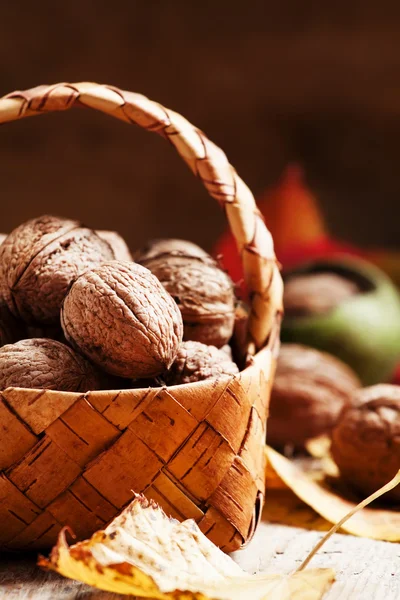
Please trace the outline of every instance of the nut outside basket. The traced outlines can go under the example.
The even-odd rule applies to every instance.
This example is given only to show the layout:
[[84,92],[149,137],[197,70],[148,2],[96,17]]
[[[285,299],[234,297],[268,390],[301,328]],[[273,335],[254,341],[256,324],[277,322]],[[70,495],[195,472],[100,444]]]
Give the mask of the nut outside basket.
[[271,237],[256,207],[253,195],[229,163],[224,153],[201,132],[180,115],[141,95],[105,85],[84,82],[75,84],[64,83],[14,92],[0,99],[0,124],[47,112],[65,110],[77,105],[96,109],[126,122],[157,133],[169,141],[225,212],[240,252],[251,300],[249,331],[250,344],[255,350],[251,365],[235,376],[165,388],[94,391],[83,394],[41,390],[9,388],[1,392],[0,417],[2,432],[0,443],[0,550],[45,549],[53,544],[62,526],[69,525],[79,540],[104,527],[139,491],[159,503],[167,514],[179,519],[193,518],[208,537],[225,551],[235,551],[251,539],[262,510],[265,479],[264,448],[270,391],[275,369],[282,309],[282,284]]

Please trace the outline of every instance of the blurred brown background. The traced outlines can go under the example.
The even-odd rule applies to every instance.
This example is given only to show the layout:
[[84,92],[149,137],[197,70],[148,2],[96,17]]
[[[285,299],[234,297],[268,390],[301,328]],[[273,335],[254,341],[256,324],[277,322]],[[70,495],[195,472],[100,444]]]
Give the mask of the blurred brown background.
[[[333,232],[355,242],[399,247],[400,143],[400,3],[394,2],[353,1],[349,2],[241,1],[224,0],[206,3],[177,0],[171,2],[153,1],[56,3],[44,0],[40,3],[2,1],[0,29],[0,94],[44,83],[86,80],[108,83],[145,94],[183,114],[225,150],[234,165],[256,194],[275,181],[288,161],[297,160],[304,164],[310,185],[317,192]],[[29,217],[48,212],[76,217],[98,228],[118,228],[134,249],[149,237],[166,235],[188,237],[209,247],[225,225],[216,203],[209,199],[187,168],[162,139],[89,111],[73,111],[5,125],[0,131],[0,230],[7,231]]]

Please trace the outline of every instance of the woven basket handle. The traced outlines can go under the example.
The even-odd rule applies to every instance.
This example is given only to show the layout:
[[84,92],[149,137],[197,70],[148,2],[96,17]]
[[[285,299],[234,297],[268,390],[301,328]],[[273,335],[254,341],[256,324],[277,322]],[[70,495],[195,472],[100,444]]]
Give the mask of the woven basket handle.
[[227,160],[226,155],[199,130],[180,115],[141,95],[109,86],[86,82],[72,84],[62,83],[49,86],[41,86],[24,91],[16,91],[0,99],[0,124],[26,117],[48,112],[66,110],[77,104],[96,109],[127,122],[158,133],[169,140],[194,173],[199,177],[211,196],[217,200],[226,213],[231,230],[236,240],[243,265],[246,283],[250,292],[251,308],[249,335],[256,348],[263,347],[282,312],[282,283],[274,252],[272,238],[256,206],[252,193]]

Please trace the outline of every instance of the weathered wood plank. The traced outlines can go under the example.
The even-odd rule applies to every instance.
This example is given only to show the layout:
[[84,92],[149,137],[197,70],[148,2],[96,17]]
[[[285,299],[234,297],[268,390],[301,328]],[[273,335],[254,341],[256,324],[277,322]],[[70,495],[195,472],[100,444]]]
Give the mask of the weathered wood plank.
[[[336,571],[337,580],[323,600],[400,600],[400,545],[343,535],[335,534],[313,559],[309,566],[332,568]],[[307,531],[299,528],[261,523],[253,541],[246,550],[234,554],[235,560],[245,569],[251,572],[262,571],[269,573],[288,573],[296,569],[324,534],[324,532]]]
[[[336,570],[337,580],[324,600],[398,600],[400,596],[400,545],[363,539],[345,535],[335,535],[312,561],[311,567],[330,567]],[[127,597],[94,590],[82,584],[64,579],[52,573],[46,573],[35,567],[35,555],[3,556],[0,563],[0,597],[5,600],[115,600]],[[289,573],[297,567],[323,534],[319,532],[309,531],[287,526],[261,523],[254,540],[245,551],[235,553],[234,558],[242,567],[250,572],[262,571],[272,573],[280,572]]]
[[90,587],[71,580],[67,580],[53,573],[46,573],[35,566],[36,558],[34,554],[17,556],[2,557],[0,565],[0,596],[2,600],[117,600],[130,597],[105,592],[97,591]]

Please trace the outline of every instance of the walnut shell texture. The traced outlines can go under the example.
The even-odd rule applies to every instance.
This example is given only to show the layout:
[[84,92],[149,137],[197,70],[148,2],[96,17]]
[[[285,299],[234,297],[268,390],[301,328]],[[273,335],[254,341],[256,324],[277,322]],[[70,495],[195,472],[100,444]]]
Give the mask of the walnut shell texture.
[[235,317],[235,296],[233,283],[228,275],[206,254],[202,256],[189,256],[185,253],[159,254],[159,256],[143,261],[145,265],[155,275],[175,300],[182,314],[184,326],[184,340],[198,341],[208,345],[213,345],[219,348],[225,345],[231,338],[233,332]]
[[183,328],[181,314],[176,304],[157,279],[148,269],[135,263],[115,261],[102,263],[96,268],[81,275],[72,285],[64,301],[61,313],[61,323],[67,340],[95,363],[109,373],[123,377],[136,379],[156,376],[169,368],[174,360],[182,339]]
[[26,222],[15,229],[6,239],[0,247],[0,265],[4,278],[4,288],[3,295],[12,313],[28,323],[34,324],[39,323],[50,324],[58,322],[61,304],[72,281],[83,272],[96,266],[104,260],[111,260],[115,257],[110,245],[99,237],[93,230],[82,227],[78,222],[51,216],[43,216]]
[[285,283],[283,300],[285,309],[285,315],[288,317],[298,317],[302,316],[324,314],[329,312],[346,300],[360,291],[357,284],[350,279],[332,272],[322,272],[318,273],[300,274],[289,277]]
[[[332,455],[344,480],[363,497],[370,495],[393,478],[400,468],[400,386],[385,384],[380,384],[359,390],[354,394],[351,405],[344,409],[332,434]],[[400,487],[395,488],[384,496],[382,500],[400,503]]]
[[76,392],[85,392],[90,390],[101,389],[103,385],[103,378],[89,362],[69,347],[59,342],[52,340],[35,338],[37,339],[22,340],[16,343],[3,346],[0,350],[0,390],[9,387],[16,387]]
[[268,419],[267,438],[268,443],[279,448],[289,445],[301,448],[306,440],[327,433],[333,428],[344,405],[350,402],[353,392],[362,385],[352,370],[340,360],[326,353],[299,344],[282,344],[278,358],[276,374],[271,394],[270,414]]
[[238,367],[230,358],[226,351],[194,341],[187,341],[182,343],[175,360],[171,368],[164,376],[164,381],[169,385],[174,385],[185,384],[215,378],[226,375],[232,376],[238,373]]
[[232,348],[231,347],[229,344],[226,344],[220,348],[220,351],[224,352],[228,357],[231,360],[233,360]]
[[[17,319],[16,319],[9,309],[8,305],[4,299],[5,293],[5,282],[3,273],[0,267],[0,347],[7,344],[11,344],[23,338],[24,336],[24,325]],[[0,234],[0,246],[8,235],[0,233]]]
[[120,234],[115,231],[103,230],[96,230],[96,234],[110,245],[112,249],[114,254],[114,259],[122,261],[133,261],[133,257],[125,240]]
[[199,246],[192,242],[185,240],[173,238],[161,238],[157,239],[151,240],[148,243],[135,253],[135,261],[146,266],[147,261],[164,256],[168,256],[172,255],[179,256],[183,256],[197,258],[208,260],[212,260],[211,256]]

